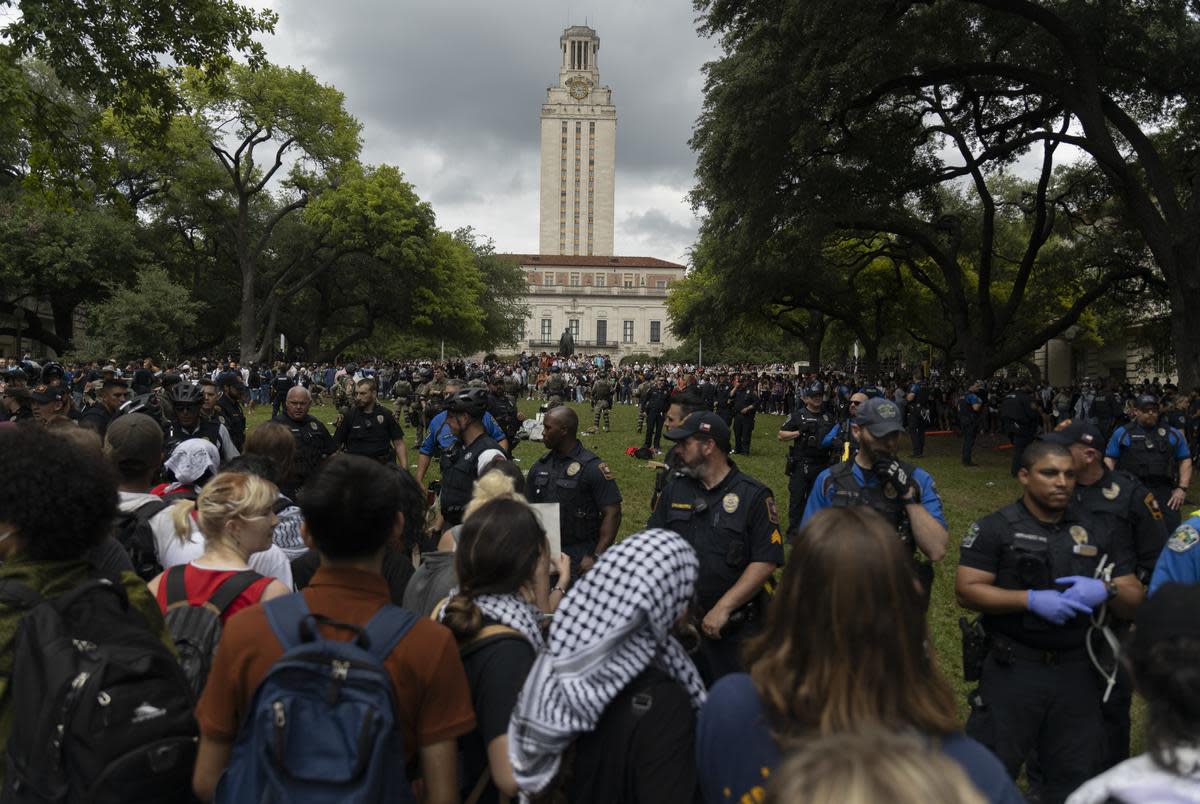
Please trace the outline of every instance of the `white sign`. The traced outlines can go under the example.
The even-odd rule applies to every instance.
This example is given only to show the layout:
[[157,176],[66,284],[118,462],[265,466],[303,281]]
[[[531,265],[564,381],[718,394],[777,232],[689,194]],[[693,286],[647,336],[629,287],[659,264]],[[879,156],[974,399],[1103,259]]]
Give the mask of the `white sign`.
[[532,503],[532,507],[546,533],[550,548],[550,558],[552,566],[556,563],[561,552],[560,513],[560,503],[554,503]]

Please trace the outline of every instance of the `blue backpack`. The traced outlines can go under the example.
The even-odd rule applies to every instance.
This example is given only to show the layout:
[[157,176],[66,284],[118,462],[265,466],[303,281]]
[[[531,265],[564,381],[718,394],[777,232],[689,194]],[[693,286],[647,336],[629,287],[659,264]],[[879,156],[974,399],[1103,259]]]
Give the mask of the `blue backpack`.
[[[395,712],[395,693],[383,661],[417,622],[417,615],[388,603],[363,628],[337,622],[309,610],[303,593],[273,599],[263,604],[270,625],[285,651],[260,683],[238,735],[229,764],[217,786],[215,800],[218,804],[256,802],[415,802],[405,767],[402,733]],[[318,623],[356,632],[353,642],[322,639],[317,629]]]

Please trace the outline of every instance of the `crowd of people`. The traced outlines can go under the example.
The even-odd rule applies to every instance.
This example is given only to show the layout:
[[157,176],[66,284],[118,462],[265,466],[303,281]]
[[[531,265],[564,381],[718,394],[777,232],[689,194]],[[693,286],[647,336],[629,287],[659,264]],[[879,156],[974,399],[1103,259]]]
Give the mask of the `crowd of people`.
[[[0,372],[8,415],[0,428],[0,801],[451,801],[692,802],[823,801],[1072,802],[1200,800],[1200,619],[1200,517],[1183,519],[1199,405],[1170,385],[1089,383],[1075,390],[898,370],[873,378],[772,366],[612,365],[606,357],[538,354],[511,361],[240,365],[230,360],[66,366],[12,360]],[[935,478],[920,465],[926,432],[959,429],[968,467],[975,433],[995,428],[1009,436],[1020,499],[972,524],[963,537],[953,589],[974,620],[963,619],[963,673],[974,685],[966,724],[930,640],[927,616],[936,568],[949,554],[949,528]],[[657,467],[649,519],[620,540],[624,494],[605,458],[580,442],[583,429],[610,430],[613,405],[637,405],[642,455]],[[740,470],[760,413],[780,414],[791,509],[781,518],[770,483]],[[1146,755],[1130,758],[1130,705],[1135,688],[1147,700]],[[539,442],[543,452],[520,469],[511,456],[521,441]],[[247,410],[270,405],[271,420],[248,428]],[[545,404],[527,419],[517,403],[533,395]]]

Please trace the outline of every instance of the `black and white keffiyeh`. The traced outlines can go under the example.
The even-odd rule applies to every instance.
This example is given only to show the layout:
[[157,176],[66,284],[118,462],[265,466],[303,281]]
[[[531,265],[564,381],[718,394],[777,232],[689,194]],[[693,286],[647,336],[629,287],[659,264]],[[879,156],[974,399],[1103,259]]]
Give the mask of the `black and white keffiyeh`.
[[[471,598],[486,618],[499,622],[519,632],[529,641],[536,651],[540,651],[544,646],[544,641],[538,625],[538,611],[536,607],[522,598],[514,594],[498,595],[487,594]],[[455,587],[448,592],[451,598],[460,594],[459,588]],[[438,613],[439,622],[444,618],[445,610],[444,605]]]
[[687,688],[694,707],[699,708],[705,697],[705,687],[689,655],[669,632],[692,596],[698,572],[698,559],[692,547],[676,532],[655,529],[639,532],[604,552],[593,568],[577,582],[555,612],[546,649],[540,652],[521,691],[509,724],[508,749],[518,787],[530,794],[543,791],[558,771],[562,753],[577,735],[592,731],[609,703],[652,663],[663,670]]

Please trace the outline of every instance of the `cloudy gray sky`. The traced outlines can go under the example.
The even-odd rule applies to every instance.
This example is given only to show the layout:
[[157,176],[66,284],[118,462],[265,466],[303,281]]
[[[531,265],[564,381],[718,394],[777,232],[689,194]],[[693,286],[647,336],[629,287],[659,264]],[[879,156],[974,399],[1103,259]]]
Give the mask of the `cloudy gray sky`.
[[305,68],[344,92],[348,109],[363,122],[364,161],[397,165],[434,208],[443,229],[472,225],[504,251],[536,252],[538,247],[538,164],[539,112],[548,86],[558,82],[559,37],[567,24],[589,23],[599,34],[601,82],[611,87],[618,115],[615,252],[622,255],[652,256],[684,262],[698,225],[684,197],[693,183],[694,156],[687,143],[701,106],[704,62],[716,57],[715,45],[696,34],[691,0],[582,2],[561,0],[451,0],[442,3],[412,0],[344,0],[334,3],[311,0],[257,0],[256,5],[273,7],[281,16],[274,36],[265,40],[272,62]]

